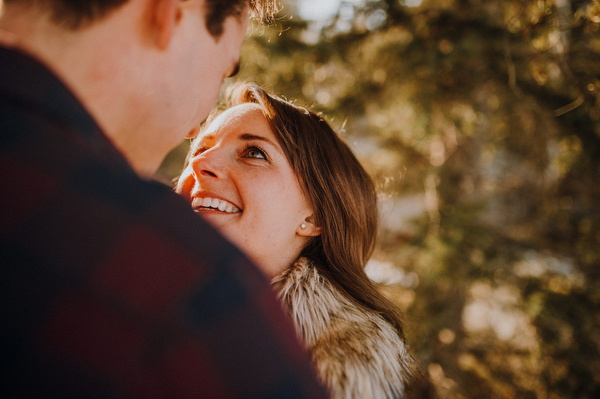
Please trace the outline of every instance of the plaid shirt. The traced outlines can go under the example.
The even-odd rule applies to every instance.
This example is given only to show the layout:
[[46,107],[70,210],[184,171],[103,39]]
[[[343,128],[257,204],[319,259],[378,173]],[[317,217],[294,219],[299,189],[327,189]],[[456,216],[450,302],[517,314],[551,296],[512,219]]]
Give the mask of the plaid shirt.
[[0,301],[2,326],[3,397],[30,397],[253,398],[318,398],[326,395],[317,381],[309,361],[265,278],[230,244],[192,212],[188,204],[164,185],[140,179],[105,137],[95,122],[69,90],[42,65],[20,52],[0,47],[0,184],[2,188],[0,212]]

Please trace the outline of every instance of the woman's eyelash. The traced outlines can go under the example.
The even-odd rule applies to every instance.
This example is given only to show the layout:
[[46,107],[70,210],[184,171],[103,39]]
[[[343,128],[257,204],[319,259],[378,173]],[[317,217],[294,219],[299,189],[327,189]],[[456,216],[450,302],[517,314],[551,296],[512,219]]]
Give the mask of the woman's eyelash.
[[200,145],[198,146],[193,148],[192,152],[191,153],[191,157],[194,157],[200,154],[206,150],[209,149],[205,146]]
[[247,144],[243,152],[244,156],[245,157],[255,159],[262,159],[255,156],[249,156],[249,154],[254,152],[258,154],[259,156],[268,161],[269,159],[265,150],[260,147],[261,146]]
[[[255,159],[263,159],[269,161],[270,159],[266,151],[262,147],[255,145],[247,144],[244,148],[242,152],[242,157],[246,158]],[[199,145],[192,148],[192,151],[190,153],[190,158],[193,158],[201,154],[205,151],[209,149],[209,147],[204,145]]]

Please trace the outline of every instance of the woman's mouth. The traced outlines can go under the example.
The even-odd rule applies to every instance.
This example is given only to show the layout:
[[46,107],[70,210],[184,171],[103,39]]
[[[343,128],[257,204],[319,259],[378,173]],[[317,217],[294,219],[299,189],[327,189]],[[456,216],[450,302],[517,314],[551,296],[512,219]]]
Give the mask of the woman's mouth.
[[196,211],[207,210],[218,211],[226,213],[240,213],[241,209],[234,205],[224,200],[216,198],[206,197],[204,198],[194,197],[191,203],[192,208]]

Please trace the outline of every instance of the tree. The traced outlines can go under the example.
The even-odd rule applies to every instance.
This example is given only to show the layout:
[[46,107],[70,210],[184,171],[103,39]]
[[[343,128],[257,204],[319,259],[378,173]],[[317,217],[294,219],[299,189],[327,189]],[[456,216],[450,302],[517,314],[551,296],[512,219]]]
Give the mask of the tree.
[[469,398],[517,397],[558,398],[591,398],[600,396],[600,279],[600,63],[600,3],[596,0],[432,0],[426,1],[356,0],[342,1],[338,13],[328,21],[302,21],[295,15],[293,2],[288,2],[275,29],[256,29],[244,48],[242,76],[321,112],[339,128],[379,184],[384,217],[382,242],[369,268],[374,272],[388,270],[380,287],[402,307],[407,316],[409,340],[429,382],[413,388],[414,397]]

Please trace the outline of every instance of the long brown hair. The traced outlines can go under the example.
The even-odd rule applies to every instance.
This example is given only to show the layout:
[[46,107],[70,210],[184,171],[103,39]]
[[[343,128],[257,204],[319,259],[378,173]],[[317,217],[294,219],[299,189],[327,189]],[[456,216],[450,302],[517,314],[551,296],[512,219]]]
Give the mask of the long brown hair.
[[404,340],[401,312],[380,293],[364,272],[364,268],[375,247],[379,221],[376,192],[373,181],[347,145],[324,118],[315,113],[284,100],[253,83],[238,83],[227,89],[226,106],[230,107],[246,103],[256,103],[261,107],[290,164],[294,170],[306,197],[313,207],[316,225],[322,228],[321,235],[314,237],[306,246],[301,255],[311,259],[320,272],[334,284],[351,302],[379,314],[395,326],[400,337]]

